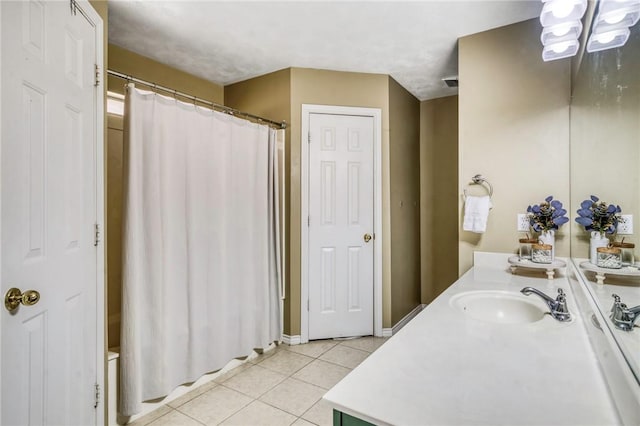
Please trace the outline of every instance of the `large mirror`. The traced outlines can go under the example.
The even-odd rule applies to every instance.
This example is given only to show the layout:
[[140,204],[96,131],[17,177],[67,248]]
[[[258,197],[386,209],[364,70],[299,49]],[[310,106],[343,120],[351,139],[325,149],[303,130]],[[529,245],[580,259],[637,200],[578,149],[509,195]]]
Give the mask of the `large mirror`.
[[[622,213],[634,217],[633,234],[624,236],[626,242],[635,243],[636,266],[640,256],[640,24],[631,29],[631,36],[623,48],[585,54],[574,79],[571,110],[571,196],[572,238],[571,251],[572,257],[585,260],[589,257],[589,234],[574,219],[582,201],[594,195],[607,202],[620,205]],[[640,278],[607,274],[604,285],[597,284],[594,273],[583,270],[592,294],[633,371],[640,382],[640,319],[632,331],[622,331],[615,327],[609,316],[614,301],[612,294],[618,294],[624,303],[631,307],[640,305]],[[624,235],[617,235],[616,240],[620,241]]]

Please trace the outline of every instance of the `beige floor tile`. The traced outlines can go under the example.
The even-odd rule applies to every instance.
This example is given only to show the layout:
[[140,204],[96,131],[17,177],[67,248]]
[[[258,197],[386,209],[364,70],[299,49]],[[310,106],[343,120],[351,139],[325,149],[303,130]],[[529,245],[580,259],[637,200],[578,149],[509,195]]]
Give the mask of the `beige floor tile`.
[[228,387],[251,397],[257,398],[284,380],[286,376],[282,374],[257,365],[252,365],[251,367],[228,380],[224,382],[224,386]]
[[228,380],[238,374],[250,368],[253,364],[249,362],[246,362],[235,367],[227,371],[223,371],[219,376],[214,379],[214,382],[218,383],[222,383]]
[[202,426],[202,423],[199,422],[177,411],[173,410],[171,412],[159,418],[153,422],[148,425],[150,426]]
[[333,409],[328,403],[321,399],[305,413],[303,414],[302,418],[314,424],[321,426],[333,426]]
[[159,418],[167,414],[172,411],[172,408],[166,405],[163,405],[151,412],[128,424],[128,426],[142,426],[147,425]]
[[291,378],[290,377],[262,396],[260,400],[273,406],[288,412],[296,416],[300,416],[318,401],[324,394],[326,390],[317,386]]
[[301,418],[299,418],[291,425],[294,426],[315,426],[314,424],[307,421]]
[[319,359],[353,369],[369,356],[371,352],[368,352],[341,345],[337,345],[319,357]]
[[259,365],[261,366],[288,376],[299,370],[306,365],[313,361],[313,358],[293,352],[282,350],[273,356],[262,361]]
[[318,340],[316,341],[311,341],[307,343],[298,345],[284,345],[286,350],[294,352],[314,358],[318,357],[328,350],[336,346],[339,342],[332,340]]
[[345,340],[340,343],[342,346],[346,346],[352,348],[362,350],[369,352],[373,352],[377,349],[384,343],[389,339],[387,338],[369,336],[367,337],[361,337],[363,338]]
[[331,363],[317,359],[312,362],[291,376],[294,378],[327,389],[331,388],[349,373],[350,369]]
[[262,402],[256,400],[223,422],[222,425],[231,426],[290,426],[297,418],[290,414]]
[[176,408],[182,405],[200,395],[212,389],[218,385],[215,381],[211,381],[201,385],[196,388],[177,398],[167,403],[168,407]]
[[216,425],[232,415],[253,401],[251,398],[236,391],[227,388],[223,386],[218,386],[179,407],[179,411],[207,425]]

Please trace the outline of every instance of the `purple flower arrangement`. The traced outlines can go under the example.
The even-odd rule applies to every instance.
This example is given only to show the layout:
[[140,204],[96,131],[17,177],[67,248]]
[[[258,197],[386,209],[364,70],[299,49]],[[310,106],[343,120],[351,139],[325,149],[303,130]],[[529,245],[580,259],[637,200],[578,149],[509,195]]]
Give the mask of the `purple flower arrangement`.
[[581,204],[581,208],[577,210],[578,216],[574,220],[584,227],[586,231],[596,231],[602,234],[612,234],[616,232],[617,226],[621,219],[620,214],[622,210],[619,205],[608,204],[604,201],[600,201],[598,197],[591,195],[590,199],[584,200]]
[[527,214],[531,228],[537,232],[556,230],[562,225],[568,222],[569,220],[566,216],[567,211],[563,208],[563,204],[559,201],[553,199],[553,196],[548,196],[544,201],[539,204],[527,206]]

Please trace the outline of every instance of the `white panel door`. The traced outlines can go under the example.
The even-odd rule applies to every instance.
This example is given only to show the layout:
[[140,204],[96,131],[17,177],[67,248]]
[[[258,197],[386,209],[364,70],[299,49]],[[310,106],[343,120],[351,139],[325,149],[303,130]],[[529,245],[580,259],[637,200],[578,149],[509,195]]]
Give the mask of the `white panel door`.
[[374,172],[373,168],[374,124],[373,117],[311,113],[309,117],[310,138],[309,143],[309,207],[308,258],[309,318],[309,339],[373,335],[374,244],[372,239],[374,226]]
[[1,293],[3,298],[9,288],[15,287],[22,291],[34,290],[40,293],[40,300],[32,306],[22,305],[11,312],[1,306],[1,337],[2,425],[96,425],[95,397],[97,342],[103,335],[96,327],[97,301],[103,298],[97,294],[97,250],[95,246],[94,227],[97,220],[96,104],[101,98],[95,85],[96,29],[79,11],[73,14],[68,1],[1,1],[2,130],[1,197],[2,206]]

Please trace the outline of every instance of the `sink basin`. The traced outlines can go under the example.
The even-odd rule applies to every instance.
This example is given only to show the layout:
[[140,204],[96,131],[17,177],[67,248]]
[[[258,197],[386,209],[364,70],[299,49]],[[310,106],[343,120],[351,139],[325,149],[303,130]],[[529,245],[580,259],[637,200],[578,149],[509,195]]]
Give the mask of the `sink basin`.
[[500,291],[473,291],[459,294],[451,298],[450,304],[472,318],[493,323],[502,324],[521,324],[537,322],[543,319],[547,310],[519,293],[515,293]]

